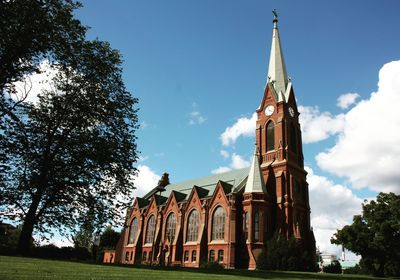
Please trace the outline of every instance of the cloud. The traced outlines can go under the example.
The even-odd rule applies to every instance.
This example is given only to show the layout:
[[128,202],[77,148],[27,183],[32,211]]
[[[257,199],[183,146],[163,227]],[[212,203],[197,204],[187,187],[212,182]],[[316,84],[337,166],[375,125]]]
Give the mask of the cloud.
[[257,113],[253,113],[252,117],[250,118],[242,117],[237,120],[232,126],[226,128],[225,130],[220,137],[221,141],[224,146],[228,146],[235,143],[236,141],[240,136],[251,137],[255,135],[255,129],[257,117]]
[[230,162],[229,166],[221,166],[211,171],[212,174],[218,174],[227,172],[231,170],[244,168],[250,166],[250,162],[244,159],[239,155],[235,153],[234,152],[231,156],[231,164]]
[[134,180],[134,185],[136,189],[134,191],[134,196],[137,197],[142,197],[155,187],[161,177],[157,174],[149,167],[145,165],[139,165],[138,168],[138,173],[135,179]]
[[303,143],[312,143],[324,140],[331,136],[339,133],[343,131],[345,119],[344,118],[344,114],[341,114],[334,116],[328,112],[320,112],[317,106],[312,107],[310,106],[299,106],[299,110],[300,114],[299,121],[301,125],[302,129],[302,133]]
[[350,105],[354,104],[357,98],[361,96],[360,95],[356,93],[348,93],[341,95],[337,100],[337,106],[343,109],[347,109]]
[[355,195],[348,187],[334,183],[325,177],[314,174],[313,170],[309,167],[304,167],[308,173],[307,180],[309,187],[309,191],[311,211],[311,224],[313,227],[317,245],[321,251],[339,254],[341,249],[337,246],[330,243],[330,239],[336,231],[346,225],[351,223],[353,216],[361,213],[361,204],[363,200]]
[[338,138],[334,146],[328,150],[317,155],[316,160],[320,168],[338,176],[346,178],[355,188],[363,188],[368,187],[372,190],[377,191],[400,193],[400,173],[397,169],[400,165],[400,111],[397,107],[400,103],[400,61],[394,61],[384,65],[379,72],[378,90],[372,93],[369,99],[360,102],[345,115],[345,125],[343,131]]
[[225,150],[221,150],[220,153],[220,155],[224,158],[229,158],[229,152]]
[[59,71],[57,69],[51,66],[48,60],[45,60],[40,63],[39,68],[40,73],[34,73],[26,76],[20,81],[15,82],[14,85],[16,89],[16,94],[12,95],[13,99],[18,101],[25,98],[24,102],[30,102],[35,104],[39,101],[38,94],[44,91],[50,91],[54,89],[52,85],[53,85],[52,80],[56,75]]
[[206,117],[202,115],[199,111],[192,111],[189,115],[189,125],[198,125],[204,123],[207,119]]

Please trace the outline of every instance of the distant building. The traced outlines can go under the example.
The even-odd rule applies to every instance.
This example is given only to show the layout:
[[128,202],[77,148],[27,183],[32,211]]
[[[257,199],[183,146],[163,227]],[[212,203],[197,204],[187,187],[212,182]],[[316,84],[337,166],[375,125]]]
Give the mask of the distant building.
[[[267,83],[257,112],[256,131],[256,147],[250,167],[175,184],[169,184],[168,174],[164,175],[158,186],[142,198],[137,197],[127,215],[124,231],[115,251],[115,263],[146,264],[191,267],[197,267],[206,262],[217,262],[227,268],[243,268],[256,269],[256,261],[266,242],[276,231],[287,237],[294,236],[308,246],[311,252],[315,252],[315,240],[310,224],[309,192],[304,164],[299,116],[292,83],[287,74],[275,15],[273,22],[273,33]],[[112,252],[107,252],[107,260],[110,261]],[[247,95],[242,98],[255,98]]]

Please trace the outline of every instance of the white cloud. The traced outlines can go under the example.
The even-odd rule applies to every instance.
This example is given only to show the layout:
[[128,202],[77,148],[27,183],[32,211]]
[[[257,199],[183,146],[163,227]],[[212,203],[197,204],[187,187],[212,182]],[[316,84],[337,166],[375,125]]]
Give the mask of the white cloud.
[[136,188],[134,191],[134,196],[137,197],[142,197],[146,194],[156,186],[160,178],[160,176],[155,173],[151,168],[145,165],[139,165],[138,168],[138,172],[137,176],[134,180],[134,185]]
[[361,96],[360,95],[356,93],[348,93],[341,95],[337,100],[337,106],[343,109],[347,109],[350,105],[354,104],[357,98]]
[[353,216],[361,213],[361,207],[362,199],[358,197],[348,188],[342,185],[333,183],[325,177],[314,174],[313,170],[308,167],[304,167],[308,173],[307,180],[309,184],[309,191],[311,211],[311,224],[313,227],[317,245],[321,251],[339,254],[341,249],[337,246],[330,243],[330,239],[337,230],[348,224],[351,224]]
[[302,133],[303,143],[311,143],[320,141],[326,139],[330,136],[341,132],[344,128],[344,114],[333,116],[328,112],[320,112],[317,106],[312,107],[308,106],[299,106],[299,110],[300,114],[299,121],[301,125],[302,129]]
[[219,167],[211,171],[212,174],[219,174],[227,172],[232,170],[232,169],[226,166],[222,166],[220,167]]
[[379,80],[377,92],[372,93],[369,99],[360,102],[345,115],[345,126],[343,131],[338,138],[336,143],[333,147],[326,151],[321,153],[316,156],[317,163],[321,168],[334,174],[348,179],[351,184],[355,187],[360,188],[368,187],[377,192],[382,191],[386,192],[390,191],[400,193],[400,172],[397,170],[400,165],[400,110],[397,108],[400,103],[400,61],[396,61],[385,64],[379,72]]
[[36,73],[29,75],[25,76],[23,80],[13,83],[17,91],[15,95],[12,96],[13,99],[18,101],[25,98],[24,102],[30,102],[34,104],[38,102],[38,94],[45,90],[48,91],[53,90],[52,84],[51,80],[55,77],[58,72],[57,68],[52,68],[48,60],[45,60],[40,63],[39,68],[40,73]]
[[244,168],[250,166],[250,162],[244,159],[239,155],[235,153],[234,152],[231,156],[231,164],[230,162],[229,166],[222,166],[215,169],[210,172],[213,174],[218,174],[222,173],[227,172],[234,169],[239,169]]
[[229,152],[225,150],[221,150],[220,153],[220,155],[224,158],[229,158]]
[[199,111],[192,111],[189,115],[189,125],[198,125],[204,123],[207,119],[206,117],[202,115]]
[[254,113],[253,114],[251,118],[242,117],[237,120],[232,126],[226,128],[225,130],[220,137],[221,141],[224,146],[228,146],[235,143],[237,139],[241,136],[251,137],[255,135],[255,130],[257,115],[258,114]]

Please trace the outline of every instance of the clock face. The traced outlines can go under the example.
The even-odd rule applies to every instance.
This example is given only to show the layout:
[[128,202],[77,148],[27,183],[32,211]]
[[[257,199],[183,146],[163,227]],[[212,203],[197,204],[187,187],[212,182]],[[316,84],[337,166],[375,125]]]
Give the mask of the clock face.
[[293,117],[295,112],[294,113],[294,109],[291,107],[290,106],[288,110],[291,117]]
[[274,111],[274,106],[272,105],[270,105],[266,107],[265,110],[265,114],[266,116],[270,116],[272,115]]

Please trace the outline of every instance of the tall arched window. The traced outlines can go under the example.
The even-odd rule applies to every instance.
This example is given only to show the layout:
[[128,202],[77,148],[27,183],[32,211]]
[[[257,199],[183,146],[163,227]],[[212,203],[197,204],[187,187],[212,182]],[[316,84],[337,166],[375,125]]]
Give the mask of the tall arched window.
[[156,222],[155,217],[153,214],[149,219],[147,223],[146,237],[145,242],[146,243],[153,243],[155,231],[155,226]]
[[165,239],[171,241],[169,242],[173,242],[175,237],[176,221],[176,215],[173,213],[171,213],[168,217],[167,219],[165,233]]
[[187,242],[196,241],[198,240],[198,236],[199,220],[199,215],[197,210],[192,210],[189,215],[188,219],[187,232],[187,236],[186,240]]
[[217,207],[213,214],[212,219],[212,240],[223,240],[224,238],[225,218],[225,209],[224,211],[223,207],[220,206],[218,207]]
[[270,151],[275,149],[274,143],[275,139],[274,134],[274,124],[271,120],[270,123],[269,121],[266,128],[267,142],[267,151]]
[[137,234],[138,228],[138,221],[135,217],[132,221],[130,228],[130,231],[128,240],[128,244],[133,244],[135,242]]
[[296,131],[294,126],[293,123],[291,123],[290,128],[290,149],[295,153],[297,153],[297,140]]
[[245,212],[244,221],[244,227],[245,239],[247,242],[248,238],[248,229],[249,217],[248,212]]
[[255,211],[254,218],[254,239],[256,242],[260,240],[260,214],[258,210],[256,213]]

